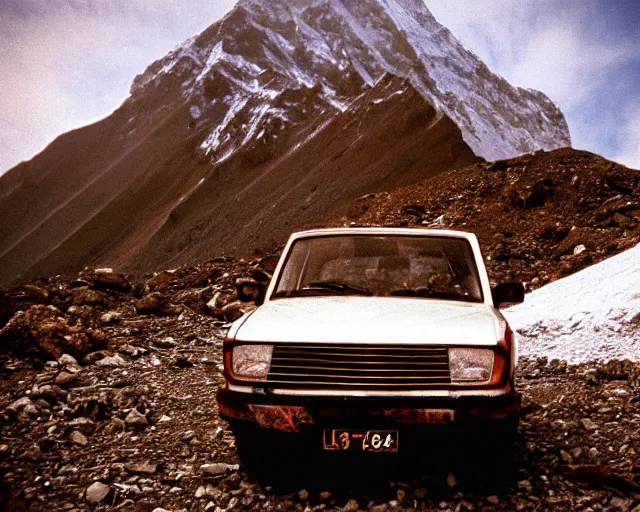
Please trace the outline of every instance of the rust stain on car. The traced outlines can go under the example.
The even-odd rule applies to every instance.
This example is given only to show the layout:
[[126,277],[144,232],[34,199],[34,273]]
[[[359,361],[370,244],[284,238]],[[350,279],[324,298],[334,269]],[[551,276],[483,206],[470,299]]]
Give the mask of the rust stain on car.
[[306,408],[297,406],[271,406],[249,405],[249,408],[255,417],[255,421],[263,428],[271,428],[286,432],[299,432],[300,425],[313,425],[314,421]]

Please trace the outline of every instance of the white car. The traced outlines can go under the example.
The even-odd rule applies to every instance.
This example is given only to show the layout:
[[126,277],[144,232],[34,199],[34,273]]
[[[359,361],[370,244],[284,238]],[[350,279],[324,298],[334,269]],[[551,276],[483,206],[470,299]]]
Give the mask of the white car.
[[411,453],[430,428],[454,429],[491,436],[492,451],[512,444],[519,412],[519,400],[513,384],[517,352],[515,337],[498,308],[501,304],[522,302],[524,291],[521,284],[509,283],[491,289],[476,236],[470,233],[440,230],[381,228],[342,228],[299,232],[290,237],[267,290],[256,283],[242,282],[237,292],[241,299],[254,298],[259,307],[232,324],[224,345],[225,382],[218,393],[219,413],[234,429],[240,462],[250,471],[258,471],[264,461],[273,461],[286,441],[304,439],[309,449],[327,452]]

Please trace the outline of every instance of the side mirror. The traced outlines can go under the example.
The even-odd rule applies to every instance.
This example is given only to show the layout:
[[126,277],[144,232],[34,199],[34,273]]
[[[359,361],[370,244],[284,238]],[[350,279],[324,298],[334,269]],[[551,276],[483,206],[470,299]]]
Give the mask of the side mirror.
[[502,283],[493,288],[492,293],[492,297],[494,305],[497,309],[506,304],[518,304],[524,302],[524,286],[520,283],[510,282],[512,283]]
[[243,280],[238,283],[236,289],[238,300],[245,302],[254,302],[257,306],[263,304],[266,293],[267,286],[263,283],[252,280]]

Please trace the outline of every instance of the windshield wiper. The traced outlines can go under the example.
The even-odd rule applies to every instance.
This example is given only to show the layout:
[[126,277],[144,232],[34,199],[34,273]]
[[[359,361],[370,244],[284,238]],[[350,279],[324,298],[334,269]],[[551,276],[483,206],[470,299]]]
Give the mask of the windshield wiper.
[[297,290],[281,290],[276,292],[271,296],[274,298],[286,298],[305,297],[321,295],[343,294],[370,296],[374,295],[370,290],[335,281],[324,281],[320,282],[313,282],[302,288]]
[[344,293],[368,296],[372,296],[373,294],[369,289],[355,286],[345,283],[337,281],[318,281],[309,283],[308,285],[301,289],[301,291],[326,290]]
[[469,302],[481,302],[478,298],[460,293],[452,292],[430,290],[427,288],[422,288],[412,289],[409,288],[405,289],[400,289],[394,290],[389,293],[390,296],[409,297],[432,298],[447,300],[455,300]]

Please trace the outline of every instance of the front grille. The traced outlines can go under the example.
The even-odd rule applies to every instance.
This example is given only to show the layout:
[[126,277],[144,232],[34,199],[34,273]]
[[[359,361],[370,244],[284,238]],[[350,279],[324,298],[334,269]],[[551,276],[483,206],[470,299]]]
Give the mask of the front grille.
[[448,352],[446,347],[394,345],[326,345],[304,344],[279,344],[274,347],[272,362],[267,381],[280,387],[293,388],[313,388],[362,390],[420,390],[450,383]]

